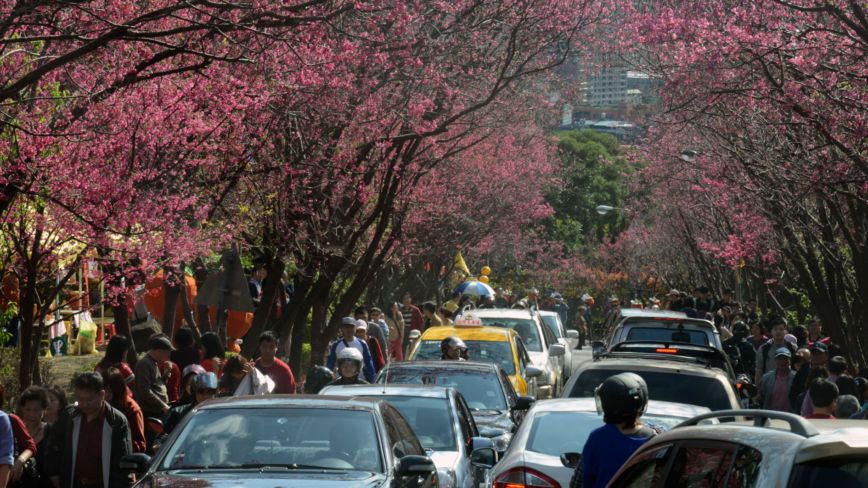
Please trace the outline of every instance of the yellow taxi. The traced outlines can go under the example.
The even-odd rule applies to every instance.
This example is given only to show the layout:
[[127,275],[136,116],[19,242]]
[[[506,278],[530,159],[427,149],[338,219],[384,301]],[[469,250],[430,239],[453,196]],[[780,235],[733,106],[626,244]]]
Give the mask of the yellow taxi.
[[541,376],[542,372],[539,368],[534,367],[518,335],[515,331],[501,327],[490,327],[481,325],[481,321],[477,321],[465,316],[456,325],[435,327],[427,329],[416,342],[409,356],[408,360],[431,360],[442,359],[441,340],[453,336],[459,338],[468,346],[469,360],[499,364],[509,377],[517,395],[536,397],[536,383],[537,371]]

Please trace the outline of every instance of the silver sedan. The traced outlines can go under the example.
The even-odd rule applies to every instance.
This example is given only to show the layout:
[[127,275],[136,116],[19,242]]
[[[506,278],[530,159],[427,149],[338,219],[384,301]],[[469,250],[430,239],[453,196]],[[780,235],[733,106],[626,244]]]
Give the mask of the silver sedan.
[[[506,453],[491,471],[486,484],[490,487],[496,482],[508,485],[529,485],[531,480],[534,486],[568,487],[574,470],[563,463],[560,456],[567,453],[581,453],[588,437],[592,431],[604,425],[602,416],[597,413],[594,398],[555,399],[537,402],[528,412]],[[710,412],[708,408],[676,403],[650,401],[647,413],[642,418],[644,423],[659,430],[666,430],[694,416]]]

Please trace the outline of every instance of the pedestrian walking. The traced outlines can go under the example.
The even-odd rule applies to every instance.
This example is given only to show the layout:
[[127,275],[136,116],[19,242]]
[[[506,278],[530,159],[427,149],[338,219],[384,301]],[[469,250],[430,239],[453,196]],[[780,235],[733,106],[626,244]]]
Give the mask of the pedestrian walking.
[[120,371],[115,368],[110,368],[102,374],[105,392],[105,402],[123,414],[129,424],[132,446],[132,452],[137,453],[145,453],[147,446],[144,431],[145,430],[143,413],[138,405],[128,393],[123,381],[123,377]]
[[7,488],[9,478],[14,462],[14,437],[12,432],[12,428],[10,420],[8,416],[5,412],[0,411],[0,488]]
[[49,403],[43,416],[43,421],[50,424],[56,422],[60,412],[68,405],[68,401],[65,390],[58,385],[50,385],[45,388],[49,398]]
[[809,396],[814,408],[813,412],[803,416],[807,419],[835,419],[834,414],[837,402],[839,392],[837,387],[834,382],[824,378],[818,378],[812,382],[809,388]]
[[256,362],[256,368],[262,373],[270,378],[274,382],[275,386],[272,393],[277,394],[296,394],[296,383],[290,367],[284,362],[276,357],[277,350],[279,345],[279,338],[271,331],[265,331],[259,337],[259,349],[261,356]]
[[122,457],[132,452],[132,446],[130,428],[124,415],[104,401],[105,394],[102,376],[95,372],[84,372],[77,377],[74,383],[77,404],[66,407],[51,430],[46,458],[46,471],[55,488],[126,488],[133,484],[132,474],[119,468]]
[[762,401],[761,406],[763,409],[787,412],[791,411],[790,402],[790,393],[796,374],[790,367],[792,355],[787,347],[778,348],[775,354],[775,370],[764,374],[759,385],[759,397]]
[[189,365],[193,364],[200,365],[204,356],[202,350],[195,348],[195,341],[192,330],[187,327],[181,327],[175,333],[175,344],[177,349],[171,352],[170,357],[171,362],[176,364],[180,371],[184,371]]
[[374,372],[377,373],[385,366],[385,359],[377,341],[372,339],[367,339],[367,331],[371,329],[368,322],[363,320],[357,320],[355,335],[357,339],[366,343],[369,349],[374,368]]
[[388,353],[387,353],[389,341],[389,329],[383,318],[382,310],[377,307],[373,307],[365,320],[367,320],[369,324],[367,337],[377,341],[386,362],[388,362]]
[[131,343],[127,337],[121,334],[116,334],[110,339],[106,349],[104,357],[95,366],[94,371],[101,374],[113,367],[119,370],[123,376],[126,386],[130,392],[134,391],[135,381],[135,376],[133,371],[126,363],[126,357],[128,352],[131,347]]
[[403,306],[401,310],[403,318],[405,329],[404,341],[402,345],[403,349],[403,356],[407,358],[409,351],[409,343],[410,337],[409,332],[414,330],[422,332],[423,324],[423,317],[419,308],[412,305],[412,298],[409,292],[408,292],[403,295]]
[[[44,421],[44,413],[49,404],[49,397],[45,388],[38,386],[30,386],[21,393],[18,404],[25,427],[35,445],[36,450],[35,459],[35,468],[36,474],[39,478],[38,487],[44,487],[51,484],[45,474],[45,455],[47,451],[47,441],[52,425]],[[124,390],[126,395],[126,386]]]
[[776,351],[782,347],[786,347],[793,356],[797,350],[797,346],[786,341],[785,337],[787,330],[783,321],[777,320],[772,327],[772,340],[761,346],[757,358],[756,372],[754,384],[759,385],[763,375],[774,369]]
[[[150,350],[136,363],[136,370],[135,399],[140,407],[144,418],[162,418],[168,412],[170,407],[167,389],[167,382],[172,369],[165,364],[169,362],[170,352],[174,349],[169,340],[164,336],[155,336],[150,342]],[[146,433],[146,446],[152,446],[155,435],[149,428]],[[163,364],[165,373],[161,373],[159,364]],[[102,381],[100,377],[100,391],[103,387]],[[127,430],[129,435],[129,426]]]
[[428,301],[423,304],[423,311],[425,318],[425,322],[423,327],[423,331],[427,330],[431,327],[438,327],[444,325],[440,318],[436,314],[436,305],[432,302]]
[[403,355],[404,333],[405,325],[401,311],[397,302],[393,302],[385,315],[385,320],[389,329],[389,357],[403,362]]
[[215,373],[218,379],[223,375],[222,366],[225,359],[225,348],[217,334],[213,332],[206,332],[200,339],[203,354],[203,358],[201,365],[206,371]]

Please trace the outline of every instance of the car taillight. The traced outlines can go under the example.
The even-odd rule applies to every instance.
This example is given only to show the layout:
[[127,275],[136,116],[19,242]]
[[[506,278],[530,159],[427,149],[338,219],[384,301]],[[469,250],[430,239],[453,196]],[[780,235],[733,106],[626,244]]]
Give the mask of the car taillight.
[[679,351],[676,349],[671,349],[660,348],[656,349],[657,354],[658,353],[675,354]]
[[535,470],[525,467],[517,467],[506,472],[497,477],[494,483],[494,488],[561,488],[558,482],[551,478]]

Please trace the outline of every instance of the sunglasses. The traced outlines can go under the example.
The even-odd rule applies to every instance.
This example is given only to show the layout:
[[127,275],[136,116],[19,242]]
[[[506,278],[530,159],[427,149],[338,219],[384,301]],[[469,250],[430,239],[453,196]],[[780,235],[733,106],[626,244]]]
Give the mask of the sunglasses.
[[216,389],[199,389],[198,388],[197,393],[201,395],[206,395],[215,394],[217,393]]

